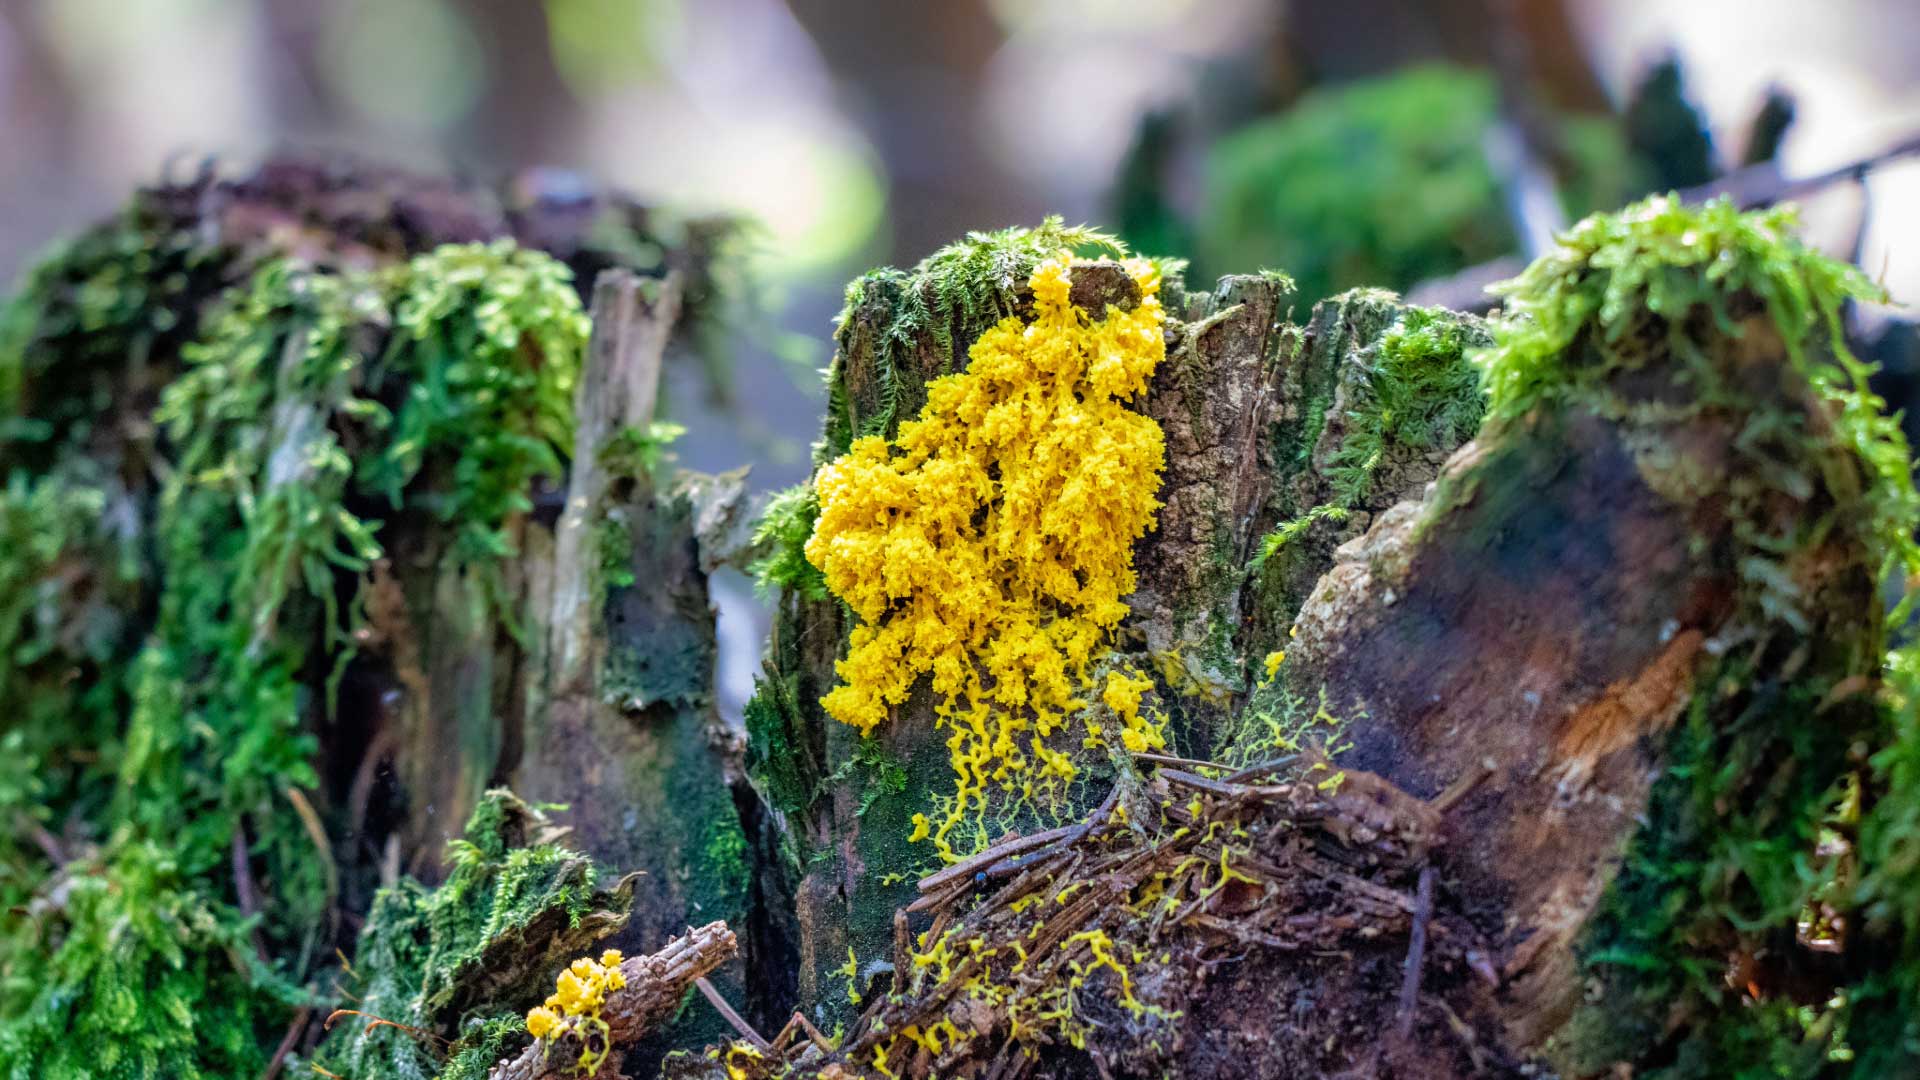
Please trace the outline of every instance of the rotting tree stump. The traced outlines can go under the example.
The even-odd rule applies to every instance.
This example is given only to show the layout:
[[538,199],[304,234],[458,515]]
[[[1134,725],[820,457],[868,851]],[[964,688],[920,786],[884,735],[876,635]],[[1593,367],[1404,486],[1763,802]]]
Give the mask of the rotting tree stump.
[[[1070,747],[1077,768],[1056,805],[1013,804],[948,864],[915,838],[916,818],[955,783],[938,697],[925,677],[867,737],[824,713],[856,617],[818,587],[786,589],[744,740],[716,720],[708,573],[741,553],[742,477],[668,476],[648,458],[659,369],[703,277],[702,252],[669,251],[647,277],[594,264],[592,331],[572,409],[566,475],[502,524],[512,548],[493,587],[452,555],[461,537],[431,510],[463,490],[448,461],[433,462],[380,525],[381,559],[326,579],[367,613],[351,649],[316,638],[296,696],[321,781],[289,808],[239,807],[230,868],[196,883],[242,914],[274,903],[286,859],[250,850],[271,811],[328,855],[329,926],[307,928],[309,954],[405,869],[431,880],[453,829],[492,782],[549,803],[579,849],[627,878],[635,901],[615,944],[635,958],[704,940],[699,959],[664,972],[606,1070],[651,1066],[667,1046],[714,1045],[665,1066],[675,1076],[1492,1076],[1769,1067],[1793,1075],[1897,1075],[1915,1065],[1920,974],[1909,852],[1920,811],[1893,778],[1917,769],[1912,658],[1886,663],[1882,573],[1916,569],[1906,451],[1859,393],[1823,322],[1858,285],[1780,236],[1781,222],[1654,204],[1592,226],[1530,274],[1527,317],[1489,323],[1362,289],[1295,316],[1280,275],[1230,276],[1205,293],[1162,284],[1164,356],[1138,401],[1164,441],[1156,524],[1131,547],[1135,587],[1098,670],[1138,672],[1169,745]],[[510,235],[577,259],[601,210],[639,229],[627,204],[538,200],[513,211],[468,188],[280,165],[246,181],[165,187],[43,281],[51,317],[28,328],[11,393],[6,466],[33,476],[76,468],[140,545],[172,450],[146,419],[220,293],[275,256],[306,255],[308,275],[396,263],[441,241]],[[1072,231],[977,235],[945,271],[871,274],[851,296],[830,378],[822,468],[862,437],[894,439],[994,321],[1035,317],[1028,276]],[[129,664],[157,599],[138,579],[96,587],[64,551],[42,573],[90,602],[82,622],[114,631],[107,663]],[[1086,322],[1145,305],[1152,278],[1114,258],[1071,261],[1069,300]],[[130,244],[150,256],[131,311],[82,314],[74,298]],[[720,1017],[676,993],[706,972],[761,1026],[799,1012],[779,1037],[723,1043]],[[0,847],[50,865],[34,918],[91,865],[43,827]],[[502,1075],[550,1075],[549,1046],[518,1046]],[[273,337],[276,377],[298,369],[305,323]],[[10,690],[98,676],[36,661]],[[272,1069],[304,1047],[307,1014],[293,1010]],[[303,431],[299,400],[261,420],[267,434]],[[1495,383],[1483,398],[1467,352],[1487,346]],[[273,488],[307,479],[311,460],[263,470]],[[1108,723],[1121,709],[1089,686],[1085,714]],[[492,973],[490,987],[539,984],[546,973]],[[353,326],[355,343],[390,341],[395,328]]]
[[[1154,675],[1174,746],[1100,769],[1062,814],[1011,821],[983,854],[944,870],[908,838],[910,814],[951,785],[936,699],[925,681],[866,739],[820,710],[853,621],[837,602],[788,595],[776,626],[755,737],[759,763],[808,862],[797,888],[801,1007],[820,1025],[852,1024],[840,1049],[793,1044],[784,1059],[812,1075],[1500,1076],[1543,1065],[1580,1077],[1635,1063],[1689,1075],[1728,1037],[1821,1075],[1828,1020],[1801,1036],[1742,1034],[1743,1014],[1831,1002],[1858,973],[1891,964],[1903,917],[1862,919],[1851,935],[1819,929],[1858,876],[1841,814],[1875,783],[1869,753],[1898,754],[1900,722],[1872,692],[1884,664],[1880,571],[1913,527],[1904,448],[1857,390],[1821,320],[1847,285],[1804,249],[1767,247],[1769,280],[1740,243],[1779,243],[1782,224],[1736,223],[1715,208],[1725,263],[1747,258],[1748,292],[1685,262],[1648,271],[1689,302],[1615,313],[1538,356],[1566,386],[1531,390],[1481,428],[1478,404],[1400,444],[1377,439],[1387,357],[1415,322],[1443,327],[1455,362],[1494,341],[1475,318],[1407,308],[1389,294],[1360,291],[1317,305],[1304,326],[1290,323],[1280,281],[1229,277],[1210,293],[1167,295],[1166,352],[1144,406],[1167,437],[1158,527],[1134,547],[1139,586],[1113,649]],[[927,399],[924,382],[963,368],[970,338],[937,320],[901,344],[899,313],[938,310],[932,285],[911,277],[857,294],[841,325],[828,430],[887,437]],[[1090,976],[1104,954],[1083,947],[1071,966],[1091,1027],[1036,1035],[1016,1002],[1057,985],[1022,974],[1066,934],[1137,948],[1140,965]],[[1280,702],[1339,720],[1338,735],[1286,759],[1316,762],[1326,786],[1236,768],[1263,757],[1252,718]],[[1075,261],[1073,295],[1088,319],[1138,301],[1119,263]],[[1166,924],[1137,898],[1165,888],[1165,872],[1199,904]],[[1166,869],[1165,852],[1219,859],[1219,882]],[[1605,273],[1568,253],[1555,267],[1573,291]],[[1157,840],[1111,823],[1115,798],[1132,822],[1160,806]],[[1669,227],[1676,211],[1658,202],[1618,229]],[[1193,839],[1204,826],[1253,837],[1243,852]],[[1788,287],[1817,297],[1795,317],[1770,305]],[[1059,899],[1058,928],[1020,911]],[[1875,1060],[1914,1064],[1898,1039]],[[1347,444],[1369,448],[1358,486]],[[1251,860],[1243,882],[1227,871],[1229,856]],[[1886,506],[1906,524],[1876,535]]]

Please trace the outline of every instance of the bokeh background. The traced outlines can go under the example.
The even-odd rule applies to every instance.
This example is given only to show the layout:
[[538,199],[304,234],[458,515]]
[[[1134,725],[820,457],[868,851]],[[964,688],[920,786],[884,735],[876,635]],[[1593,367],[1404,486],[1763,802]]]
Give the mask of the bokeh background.
[[[1113,227],[1142,249],[1194,259],[1193,279],[1274,266],[1300,278],[1302,307],[1336,289],[1371,282],[1461,304],[1540,246],[1558,223],[1651,191],[1724,186],[1755,200],[1797,194],[1813,238],[1882,279],[1894,296],[1920,300],[1920,3],[1909,0],[1436,0],[865,0],[0,0],[0,281],[9,281],[48,243],[111,211],[135,185],[215,158],[238,168],[276,151],[335,154],[490,177],[533,165],[561,165],[675,208],[743,214],[760,223],[754,264],[786,336],[743,335],[724,407],[689,374],[669,390],[688,467],[716,470],[750,462],[761,490],[801,480],[821,406],[817,377],[845,281],[869,265],[911,263],[966,230],[1036,222],[1048,212]],[[745,698],[764,620],[744,578],[720,581],[727,709]],[[1899,377],[1919,367],[1904,308],[1857,311],[1854,335]]]

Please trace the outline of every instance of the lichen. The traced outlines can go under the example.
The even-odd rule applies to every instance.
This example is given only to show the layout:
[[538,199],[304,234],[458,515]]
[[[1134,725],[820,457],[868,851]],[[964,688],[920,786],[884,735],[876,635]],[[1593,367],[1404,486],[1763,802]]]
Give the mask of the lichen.
[[860,621],[837,668],[842,682],[821,701],[828,715],[867,734],[884,722],[921,676],[930,675],[939,723],[947,732],[956,787],[915,830],[945,857],[988,842],[985,815],[996,796],[1022,803],[1058,803],[1077,769],[1056,738],[1092,687],[1088,670],[1128,609],[1124,599],[1133,589],[1132,543],[1152,525],[1164,449],[1159,425],[1125,405],[1141,394],[1164,353],[1156,273],[1147,263],[1132,264],[1144,298],[1133,310],[1108,309],[1101,318],[1082,315],[1069,300],[1070,262],[1064,254],[1038,266],[1031,277],[1033,322],[1008,315],[972,345],[967,370],[929,383],[927,406],[892,439],[865,435],[819,471],[814,484],[821,511],[805,554]]

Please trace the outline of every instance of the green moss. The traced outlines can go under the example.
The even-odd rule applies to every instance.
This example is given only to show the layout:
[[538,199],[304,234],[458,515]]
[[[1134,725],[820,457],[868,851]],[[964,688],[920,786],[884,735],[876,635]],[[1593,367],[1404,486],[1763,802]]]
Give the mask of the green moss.
[[1200,256],[1207,267],[1279,264],[1296,275],[1307,304],[1345,288],[1370,284],[1398,288],[1500,255],[1512,247],[1512,235],[1481,142],[1493,118],[1494,92],[1491,80],[1482,74],[1435,67],[1310,94],[1281,114],[1241,130],[1215,144],[1208,160],[1210,208],[1200,227]]
[[[1310,304],[1345,289],[1366,285],[1401,289],[1506,254],[1516,244],[1497,179],[1485,156],[1485,138],[1497,120],[1495,83],[1488,73],[1435,66],[1311,92],[1278,115],[1258,121],[1218,141],[1208,153],[1208,210],[1199,223],[1197,260],[1210,273],[1234,267],[1281,265],[1298,277],[1301,299]],[[1570,118],[1557,126],[1571,133],[1587,188],[1626,157],[1618,136],[1605,121]],[[1574,212],[1617,203],[1622,190],[1582,191]]]
[[137,430],[115,428],[128,405],[151,406],[150,395],[173,373],[172,359],[179,345],[194,336],[197,320],[194,303],[217,288],[232,253],[207,246],[199,235],[185,228],[145,195],[115,218],[57,246],[38,259],[0,313],[0,467],[46,471],[62,458],[89,447],[96,453],[138,436]]
[[744,722],[748,738],[746,766],[774,807],[789,816],[799,816],[812,802],[817,788],[813,778],[817,774],[794,741],[806,725],[794,677],[772,674],[756,680],[755,691],[744,708]]
[[[645,490],[662,490],[665,486],[665,468],[674,459],[668,448],[686,432],[683,425],[658,420],[645,426],[630,425],[617,432],[600,448],[598,465],[617,487],[638,485]],[[627,506],[615,505],[606,507],[594,530],[599,563],[596,589],[602,607],[610,590],[629,588],[636,583],[632,561],[635,537]]]
[[0,966],[0,1075],[10,1080],[201,1080],[259,1075],[267,1060],[264,1048],[304,994],[254,958],[245,923],[224,904],[208,899],[201,881],[162,844],[143,840],[115,844],[111,854],[69,862],[57,879],[58,911],[47,910],[46,900],[23,915],[11,915],[5,958]]
[[572,392],[589,328],[564,266],[542,255],[501,242],[489,245],[449,245],[382,275],[397,331],[367,388],[376,395],[389,380],[404,381],[405,398],[393,414],[386,449],[372,463],[364,482],[385,493],[394,508],[436,450],[444,482],[416,500],[456,528],[455,555],[482,575],[499,611],[500,583],[491,568],[515,552],[503,524],[512,516],[533,509],[528,494],[533,477],[559,478],[572,440]]
[[[7,676],[5,692],[34,725],[8,737],[48,766],[35,789],[0,778],[0,799],[25,799],[68,784],[60,799],[85,812],[99,846],[56,871],[9,837],[5,889],[27,907],[0,927],[0,1061],[37,1063],[39,1077],[255,1075],[284,1029],[294,983],[313,973],[321,914],[336,890],[331,852],[319,849],[295,805],[314,784],[312,728],[328,716],[332,675],[351,657],[366,569],[381,553],[380,523],[362,515],[371,504],[447,525],[460,568],[492,582],[534,476],[557,477],[570,436],[569,393],[587,327],[563,268],[545,257],[504,245],[446,248],[384,272],[338,275],[271,260],[221,303],[197,341],[179,350],[180,371],[151,417],[162,461],[150,535],[130,531],[144,508],[114,487],[63,486],[55,477],[88,473],[78,429],[42,442],[48,479],[11,478],[0,520],[43,532],[42,541],[0,553],[0,584],[26,606],[9,609],[16,659],[27,660],[76,594],[73,561],[84,557],[102,584],[115,574],[114,550],[151,575],[150,599],[120,609],[152,622],[127,630],[85,625]],[[81,362],[99,342],[84,331],[74,356],[33,371],[34,394],[54,384],[59,362]],[[232,866],[242,857],[258,893],[256,916],[243,917]],[[83,1048],[117,1032],[128,1053],[103,1069]],[[75,874],[107,890],[100,903],[61,903]],[[273,972],[250,960],[257,944],[279,959]],[[85,323],[110,338],[115,321]],[[151,333],[153,313],[129,319]]]
[[[1559,1053],[1577,1072],[1620,1057],[1641,1062],[1640,1075],[1890,1075],[1913,1067],[1915,980],[1890,962],[1913,945],[1920,894],[1894,836],[1913,837],[1903,794],[1886,785],[1902,772],[1910,732],[1865,697],[1835,691],[1880,669],[1881,635],[1811,588],[1920,571],[1908,446],[1841,338],[1841,305],[1879,294],[1856,270],[1824,258],[1795,240],[1790,210],[1741,214],[1724,200],[1693,209],[1660,198],[1577,225],[1559,248],[1504,288],[1511,312],[1482,361],[1490,396],[1489,433],[1541,410],[1593,409],[1649,436],[1637,445],[1643,476],[1674,499],[1717,505],[1733,525],[1731,549],[1714,555],[1741,583],[1727,650],[1700,675],[1696,700],[1667,743],[1668,770],[1656,783],[1647,815],[1582,951],[1599,1002],[1583,1011]],[[1659,431],[1718,417],[1743,418],[1726,467],[1706,476],[1660,450]],[[1760,378],[1734,359],[1755,318],[1779,337],[1786,365]],[[1797,941],[1803,919],[1818,937],[1826,904],[1849,924],[1833,960]],[[1863,553],[1872,565],[1826,565],[1814,581],[1791,572],[1794,556],[1814,551]],[[1661,376],[1686,393],[1661,395],[1636,376],[1656,356],[1680,369]],[[1773,985],[1747,1001],[1747,982],[1771,983],[1783,967],[1804,985],[1792,995]],[[1728,980],[1728,965],[1743,956],[1776,973]],[[1876,1031],[1870,1069],[1860,1031]]]
[[[364,1021],[339,1023],[315,1059],[322,1066],[357,1080],[422,1080],[471,1076],[478,1057],[486,1069],[522,1040],[524,1012],[546,997],[554,972],[625,923],[632,898],[628,883],[611,890],[600,887],[600,873],[589,860],[551,841],[561,832],[540,813],[503,790],[488,791],[459,839],[448,846],[451,871],[443,884],[431,890],[409,879],[379,893],[363,930],[345,982]],[[372,1017],[392,1021],[448,1041],[445,1048],[403,1029],[363,1023]]]
[[[1458,446],[1477,430],[1487,407],[1477,369],[1469,359],[1470,349],[1487,341],[1479,326],[1441,308],[1405,307],[1372,350],[1360,354],[1367,360],[1364,371],[1350,383],[1340,439],[1331,457],[1319,466],[1329,498],[1279,525],[1262,539],[1254,564],[1257,570],[1320,520],[1339,521],[1374,498],[1377,472],[1385,462]],[[1300,466],[1308,469],[1331,403],[1331,388],[1309,403]]]
[[669,449],[687,430],[682,424],[665,421],[654,421],[645,426],[630,425],[615,433],[599,451],[599,463],[609,476],[650,482],[658,486],[663,468],[672,458]]
[[886,796],[904,793],[909,785],[909,775],[905,764],[885,746],[880,739],[862,735],[855,743],[851,756],[821,783],[822,790],[844,783],[856,783],[861,793],[856,814],[863,817],[876,801]]
[[26,835],[29,828],[60,832],[68,819],[93,820],[103,811],[111,790],[111,774],[103,769],[96,749],[116,737],[129,707],[124,663],[138,646],[139,560],[135,538],[113,528],[108,517],[115,500],[104,489],[16,472],[0,490],[0,626],[0,714],[10,718],[0,742],[0,881],[0,912],[26,905],[35,884],[52,871],[48,853]]
[[524,1015],[516,1013],[471,1023],[451,1048],[435,1080],[486,1080],[499,1062],[513,1055],[528,1039]]
[[[1510,314],[1500,325],[1494,346],[1479,356],[1493,419],[1513,418],[1547,401],[1583,401],[1619,414],[1657,415],[1662,406],[1627,404],[1602,390],[1610,375],[1644,365],[1653,334],[1684,367],[1700,409],[1753,402],[1752,391],[1733,385],[1699,341],[1701,333],[1737,334],[1744,306],[1757,302],[1774,326],[1792,370],[1805,379],[1832,412],[1832,432],[1774,432],[1779,410],[1758,402],[1743,447],[1765,438],[1849,454],[1864,468],[1867,488],[1842,524],[1879,552],[1888,573],[1920,574],[1920,552],[1910,540],[1920,503],[1913,490],[1909,452],[1896,420],[1866,385],[1871,368],[1853,356],[1844,340],[1842,306],[1852,299],[1885,299],[1857,268],[1822,257],[1795,238],[1797,219],[1791,207],[1742,214],[1723,198],[1696,209],[1658,197],[1611,215],[1594,215],[1570,230],[1560,246],[1501,288]],[[1776,553],[1793,547],[1782,539],[1746,535],[1740,564],[1756,599],[1772,614],[1804,626],[1797,598],[1784,592]],[[1800,464],[1753,462],[1773,490],[1802,491],[1806,478],[1790,474]],[[1735,521],[1760,519],[1735,513]]]
[[1858,830],[1861,872],[1849,898],[1858,927],[1886,949],[1881,963],[1849,989],[1846,1022],[1858,1077],[1891,1076],[1920,1068],[1920,812],[1920,646],[1909,636],[1889,655],[1886,674],[1888,687],[1883,706],[1888,735],[1872,758]]
[[775,493],[766,505],[752,538],[755,549],[763,553],[750,566],[758,591],[765,597],[777,589],[787,590],[809,601],[825,601],[829,595],[823,573],[806,558],[804,550],[819,514],[818,500],[811,483],[802,483]]
[[[653,588],[641,583],[622,587],[610,582],[606,611],[614,626],[598,682],[601,699],[631,711],[661,703],[698,705],[710,700],[715,646],[713,625],[704,593],[696,595],[684,589]],[[632,544],[624,561],[627,566],[677,567],[684,563],[694,509],[684,489],[658,494],[642,513],[622,515],[623,531]],[[611,529],[601,539],[611,539]]]

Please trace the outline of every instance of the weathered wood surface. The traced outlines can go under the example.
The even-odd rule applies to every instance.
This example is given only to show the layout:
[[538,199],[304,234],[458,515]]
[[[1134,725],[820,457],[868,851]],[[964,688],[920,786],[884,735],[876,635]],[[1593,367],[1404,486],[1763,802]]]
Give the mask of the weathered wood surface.
[[[665,350],[680,315],[682,280],[676,273],[648,283],[619,271],[607,271],[595,282],[591,346],[576,394],[576,441],[565,499],[551,536],[529,529],[526,569],[535,638],[522,679],[527,697],[520,752],[510,783],[524,798],[566,804],[559,818],[574,829],[571,842],[606,866],[638,872],[632,918],[607,944],[631,953],[648,953],[694,919],[722,919],[744,927],[748,917],[746,843],[729,781],[738,777],[737,750],[713,708],[714,620],[693,527],[694,507],[688,493],[607,456],[625,435],[652,423]],[[744,991],[744,970],[734,961],[720,982],[734,995]],[[693,1014],[707,1032],[713,1020],[702,1011]]]
[[[1661,422],[1576,406],[1546,407],[1488,430],[1456,455],[1427,499],[1398,506],[1346,547],[1300,614],[1292,655],[1300,680],[1326,686],[1334,706],[1355,716],[1347,760],[1425,798],[1449,798],[1446,888],[1463,902],[1500,911],[1499,992],[1485,1003],[1515,1049],[1547,1052],[1584,992],[1574,950],[1647,812],[1650,787],[1664,769],[1665,732],[1715,677],[1723,653],[1785,643],[1791,671],[1839,681],[1851,673],[1853,643],[1877,640],[1879,613],[1873,568],[1859,548],[1834,540],[1794,557],[1786,566],[1815,620],[1803,637],[1749,622],[1731,540],[1737,527],[1796,536],[1827,504],[1861,483],[1853,461],[1803,462],[1815,480],[1799,497],[1773,497],[1764,521],[1735,521],[1723,501],[1694,499],[1684,475],[1726,476],[1743,468],[1735,447],[1754,415],[1729,408]],[[1764,407],[1818,425],[1824,412],[1789,366],[1771,321],[1757,314],[1711,358],[1721,369],[1773,390]],[[1609,387],[1627,400],[1684,403],[1693,392],[1678,359],[1662,356]]]
[[[652,954],[625,958],[619,967],[628,985],[609,994],[601,1012],[615,1048],[638,1042],[672,1016],[695,983],[735,956],[738,947],[734,933],[721,921],[686,930]],[[489,1080],[551,1080],[582,1075],[574,1066],[580,1047],[569,1037],[550,1047],[537,1043],[492,1069]],[[616,1052],[592,1076],[607,1080],[621,1076]]]

